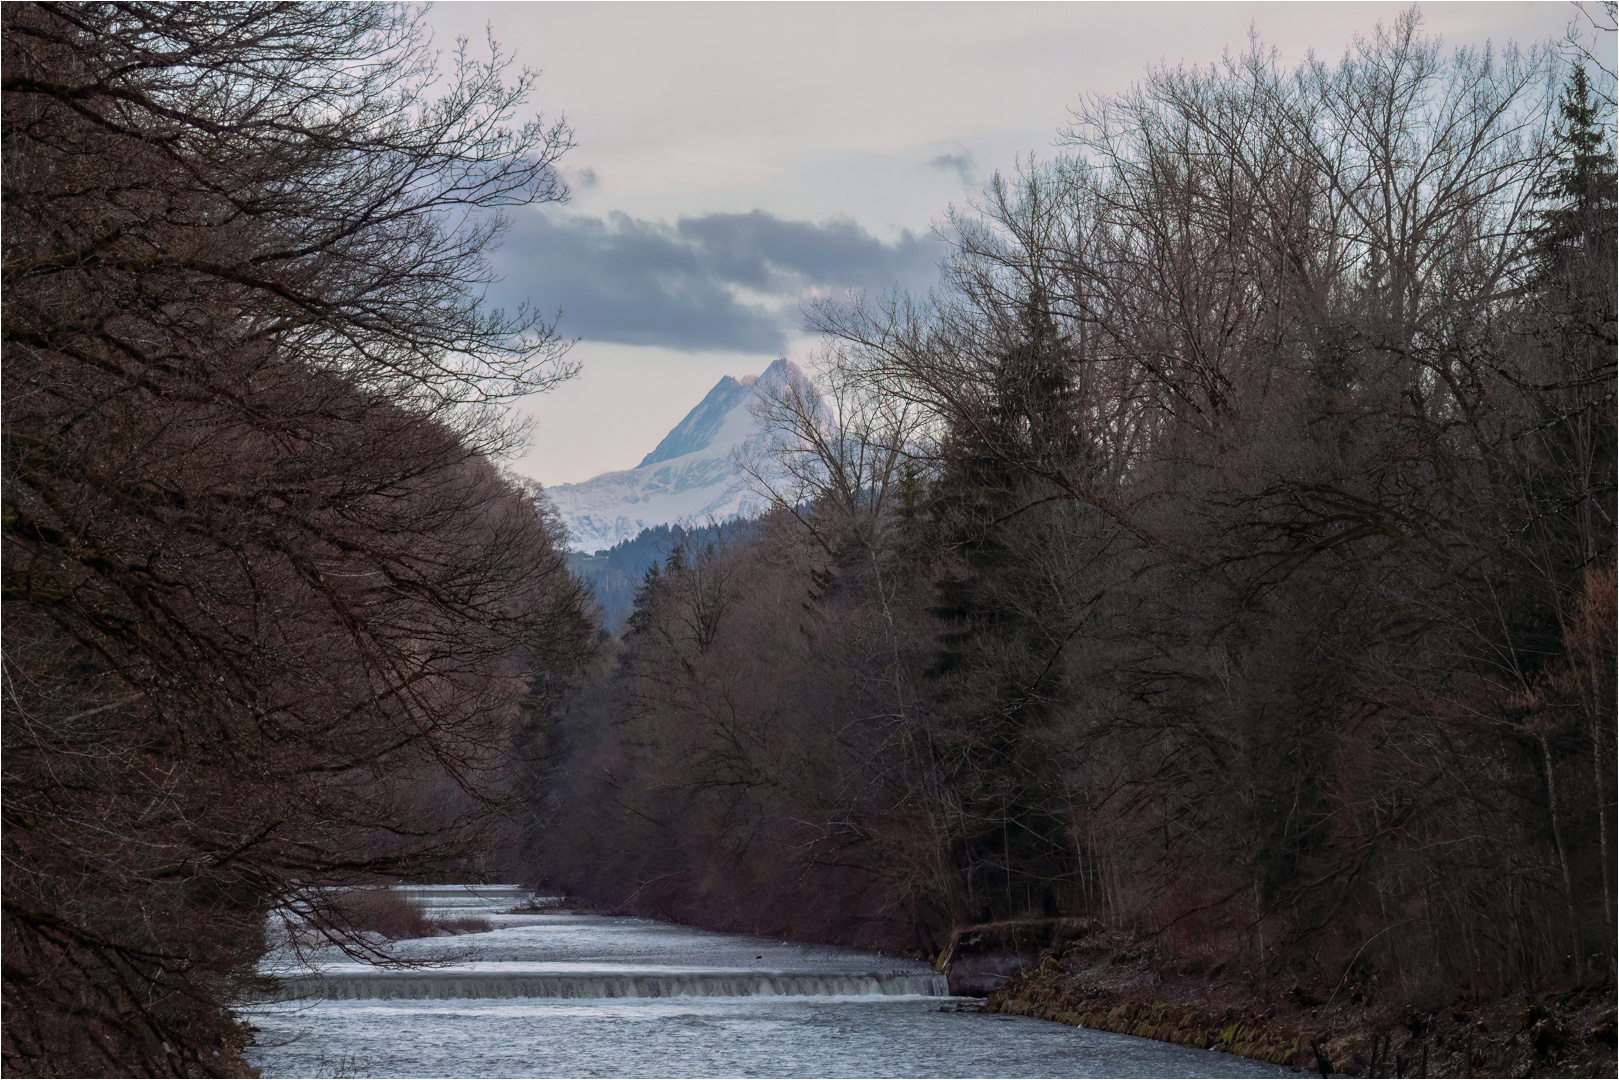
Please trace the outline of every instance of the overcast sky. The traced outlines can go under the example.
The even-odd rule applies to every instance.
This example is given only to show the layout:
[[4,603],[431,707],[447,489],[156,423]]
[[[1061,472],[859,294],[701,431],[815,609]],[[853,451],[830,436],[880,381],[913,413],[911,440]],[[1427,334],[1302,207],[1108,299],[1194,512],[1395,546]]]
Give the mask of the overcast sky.
[[[503,304],[526,297],[543,311],[562,310],[561,332],[580,339],[573,356],[584,364],[580,377],[521,406],[536,422],[529,452],[511,467],[548,485],[634,466],[722,375],[760,373],[778,353],[803,362],[815,343],[802,333],[800,305],[815,295],[895,286],[925,291],[941,248],[933,227],[952,205],[969,203],[991,175],[1029,152],[1051,157],[1054,137],[1083,94],[1120,92],[1157,63],[1205,65],[1245,46],[1250,26],[1291,65],[1312,49],[1325,60],[1340,57],[1354,34],[1391,21],[1407,5],[1395,3],[975,3],[550,4],[440,3],[428,17],[445,48],[460,34],[482,41],[485,23],[518,63],[542,71],[534,104],[549,115],[566,114],[579,144],[562,162],[573,196],[566,206],[524,209],[495,260],[506,279],[494,294]],[[1426,27],[1452,46],[1559,38],[1574,12],[1568,3],[1507,2],[1421,4]]]

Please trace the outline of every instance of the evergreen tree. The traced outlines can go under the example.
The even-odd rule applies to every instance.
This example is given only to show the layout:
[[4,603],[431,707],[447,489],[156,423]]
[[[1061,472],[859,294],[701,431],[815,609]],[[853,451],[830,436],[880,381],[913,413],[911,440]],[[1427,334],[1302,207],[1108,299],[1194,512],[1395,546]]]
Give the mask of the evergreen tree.
[[1023,303],[1009,341],[994,357],[978,421],[956,426],[948,443],[944,471],[933,491],[932,516],[949,570],[936,581],[937,601],[930,611],[940,624],[932,675],[940,708],[954,718],[959,735],[952,764],[966,804],[958,855],[967,905],[973,918],[1012,917],[1039,910],[1052,915],[1066,904],[1058,881],[1072,875],[1074,855],[1054,815],[1047,812],[1048,763],[1031,736],[1063,695],[1059,655],[1065,643],[1067,614],[1046,580],[1032,571],[1025,554],[1048,523],[1052,487],[1045,477],[1063,472],[1079,443],[1072,411],[1073,354],[1052,320],[1043,294],[1036,290]]

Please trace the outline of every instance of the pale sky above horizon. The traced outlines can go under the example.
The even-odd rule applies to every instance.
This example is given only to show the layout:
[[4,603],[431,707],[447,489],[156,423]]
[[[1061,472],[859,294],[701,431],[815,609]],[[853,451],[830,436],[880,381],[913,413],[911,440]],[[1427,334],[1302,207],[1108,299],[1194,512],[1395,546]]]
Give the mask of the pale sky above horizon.
[[[506,279],[492,294],[503,304],[526,298],[544,312],[562,308],[561,333],[580,339],[571,355],[583,365],[580,377],[518,405],[535,422],[531,445],[510,467],[549,486],[634,466],[722,375],[758,374],[780,353],[806,366],[816,341],[803,333],[800,305],[813,296],[900,286],[925,292],[943,245],[933,230],[951,207],[969,204],[996,170],[1008,170],[1021,155],[1054,156],[1057,133],[1084,95],[1119,93],[1158,63],[1204,66],[1246,46],[1250,27],[1291,67],[1312,51],[1328,61],[1410,5],[1369,1],[1356,3],[440,3],[427,16],[441,48],[462,34],[481,42],[485,24],[518,64],[542,71],[532,103],[549,116],[565,113],[578,143],[561,164],[573,194],[567,205],[522,209],[494,263]],[[1426,29],[1453,47],[1559,39],[1577,11],[1568,3],[1500,1],[1420,4]]]

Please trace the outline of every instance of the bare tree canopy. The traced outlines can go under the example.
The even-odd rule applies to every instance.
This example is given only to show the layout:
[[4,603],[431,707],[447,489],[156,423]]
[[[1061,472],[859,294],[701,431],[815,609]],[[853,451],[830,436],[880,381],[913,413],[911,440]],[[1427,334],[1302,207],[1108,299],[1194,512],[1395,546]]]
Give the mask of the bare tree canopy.
[[578,749],[562,769],[550,864],[594,897],[684,919],[937,953],[970,924],[1061,915],[1138,936],[1171,961],[1324,1000],[1339,986],[1380,1008],[1580,987],[1611,1002],[1614,966],[1615,195],[1610,79],[1551,47],[1444,50],[1410,13],[1358,41],[1341,60],[1285,68],[1260,43],[1210,69],[1157,68],[1129,93],[1083,102],[1054,161],[1022,163],[950,220],[953,249],[932,295],[828,302],[811,315],[825,339],[828,416],[801,394],[769,406],[788,437],[775,470],[754,469],[778,507],[753,535],[678,558],[646,582],[617,662],[563,724]]
[[589,632],[581,596],[564,568],[559,525],[485,457],[515,436],[497,406],[567,376],[565,345],[544,320],[479,304],[502,208],[565,197],[553,164],[570,143],[564,124],[517,120],[534,75],[508,82],[504,57],[461,46],[441,73],[416,13],[371,4],[43,4],[4,7],[5,1071],[17,1075],[243,1075],[242,1034],[226,1007],[251,985],[269,909],[286,904],[325,919],[324,887],[437,866],[474,851],[503,803],[514,745],[575,664]]

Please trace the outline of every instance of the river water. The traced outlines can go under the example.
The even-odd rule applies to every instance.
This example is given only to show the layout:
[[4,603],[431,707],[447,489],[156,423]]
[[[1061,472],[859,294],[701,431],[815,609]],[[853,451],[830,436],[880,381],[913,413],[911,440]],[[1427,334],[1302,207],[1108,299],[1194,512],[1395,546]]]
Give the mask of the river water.
[[525,898],[519,889],[500,887],[431,887],[412,890],[436,916],[472,915],[490,920],[490,932],[396,943],[398,954],[430,966],[385,972],[316,953],[307,965],[279,963],[288,1000],[259,1006],[245,1015],[259,1030],[247,1058],[265,1077],[1278,1077],[1292,1072],[1238,1057],[1024,1018],[956,1010],[971,1003],[945,996],[944,979],[923,963],[852,950],[714,933],[641,919],[568,913],[510,913]]

